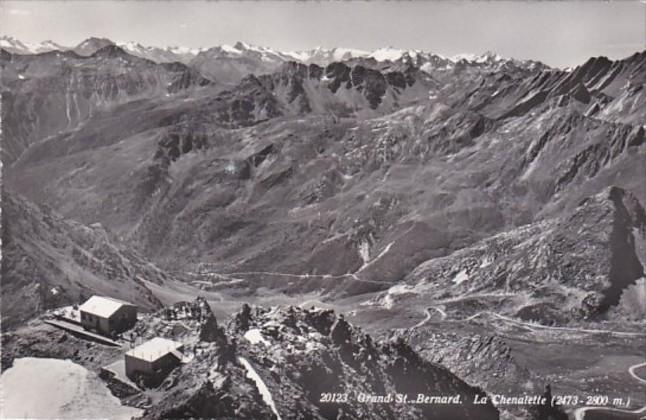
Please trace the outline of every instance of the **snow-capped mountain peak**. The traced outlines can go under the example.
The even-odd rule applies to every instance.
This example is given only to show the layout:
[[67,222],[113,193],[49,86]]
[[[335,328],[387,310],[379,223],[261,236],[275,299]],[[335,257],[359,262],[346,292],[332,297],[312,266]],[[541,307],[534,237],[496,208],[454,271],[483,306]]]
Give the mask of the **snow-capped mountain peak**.
[[114,45],[116,44],[109,39],[106,38],[90,37],[79,44],[72,49],[78,54],[84,56],[89,56],[93,54],[97,51],[107,46]]
[[329,48],[325,48],[318,46],[315,48],[310,50],[285,52],[284,54],[290,57],[294,60],[309,64],[312,63],[322,65],[326,65],[332,62],[344,61],[356,58],[365,58],[371,53],[367,51],[350,48],[339,47]]
[[470,53],[464,53],[455,55],[449,59],[456,63],[462,61],[477,63],[496,62],[505,61],[505,58],[494,52],[490,51],[486,51],[485,53],[479,55]]
[[50,40],[48,40],[38,43],[26,43],[10,36],[0,36],[0,47],[10,52],[18,54],[34,54],[56,50],[62,50],[66,48]]
[[490,51],[480,54],[459,54],[448,58],[441,55],[417,49],[400,49],[390,46],[370,51],[344,47],[327,48],[319,46],[309,50],[282,51],[263,46],[254,45],[240,40],[233,45],[223,44],[208,48],[195,48],[183,46],[174,46],[160,47],[143,45],[137,41],[115,42],[105,38],[91,37],[72,48],[62,46],[50,40],[35,44],[26,43],[9,36],[0,36],[0,47],[15,54],[33,54],[56,50],[73,50],[81,55],[88,56],[108,45],[116,45],[130,54],[161,63],[166,62],[181,62],[188,64],[192,62],[202,64],[206,61],[226,59],[231,60],[258,61],[263,63],[259,68],[271,70],[285,62],[292,61],[325,66],[331,63],[359,59],[369,59],[380,63],[399,62],[415,65],[425,71],[431,71],[437,69],[449,69],[460,63],[481,66],[491,66],[496,67],[510,65],[531,68],[544,65],[538,62],[509,59]]
[[401,59],[407,56],[414,59],[421,53],[421,51],[412,49],[408,50],[397,49],[392,47],[384,47],[386,48],[381,48],[374,51],[368,56],[378,61],[396,61]]

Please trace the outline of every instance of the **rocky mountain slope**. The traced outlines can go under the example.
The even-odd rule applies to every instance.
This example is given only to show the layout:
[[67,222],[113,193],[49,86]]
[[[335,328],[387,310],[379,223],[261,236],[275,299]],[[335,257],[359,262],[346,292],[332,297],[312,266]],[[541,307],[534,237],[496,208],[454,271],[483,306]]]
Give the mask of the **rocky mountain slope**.
[[[319,291],[336,297],[385,290],[403,281],[415,284],[427,276],[419,264],[436,265],[481,247],[506,247],[514,254],[523,243],[546,250],[545,263],[536,262],[536,278],[509,262],[483,269],[478,289],[521,294],[526,301],[508,306],[509,312],[560,322],[570,310],[582,317],[595,315],[616,304],[621,291],[639,276],[638,260],[642,257],[636,234],[617,233],[627,244],[604,239],[621,225],[620,209],[598,195],[611,185],[635,195],[634,201],[646,201],[643,96],[645,52],[621,60],[593,59],[568,72],[488,55],[450,63],[418,52],[383,51],[373,57],[355,57],[325,66],[284,62],[286,55],[244,44],[208,51],[232,57],[252,56],[271,65],[266,74],[246,76],[236,85],[205,79],[197,68],[180,64],[155,64],[110,44],[83,58],[72,52],[20,55],[3,52],[4,115],[6,182],[35,202],[47,204],[66,217],[88,224],[97,222],[159,264],[177,271],[203,270],[240,277],[250,288],[269,287],[292,293]],[[579,249],[568,224],[585,225],[594,247]],[[573,249],[592,262],[583,274],[568,258]],[[556,312],[542,306],[550,292],[565,296]],[[547,279],[568,286],[557,291],[545,290]],[[612,255],[632,256],[615,265]],[[551,255],[551,249],[561,247],[565,257]],[[624,273],[615,270],[624,263],[630,268]],[[431,276],[458,276],[442,271]],[[454,293],[465,293],[466,281]],[[594,231],[601,217],[604,229]]]
[[[646,231],[646,212],[632,194],[615,187],[611,187],[585,200],[570,214],[562,218],[533,223],[486,239],[474,245],[457,251],[446,257],[432,259],[419,265],[406,278],[407,286],[397,285],[376,299],[376,303],[388,306],[432,304],[444,305],[444,310],[460,317],[486,310],[479,297],[495,297],[486,304],[488,310],[526,320],[535,320],[545,324],[562,324],[571,320],[598,316],[619,302],[622,291],[634,285],[644,274]],[[471,302],[463,298],[473,296]]]
[[3,103],[2,116],[4,133],[3,150],[3,162],[13,162],[31,143],[74,129],[101,110],[108,110],[120,104],[145,98],[169,95],[211,84],[210,82],[193,70],[179,63],[159,64],[127,54],[124,50],[112,44],[99,48],[106,40],[88,41],[82,45],[87,49],[77,48],[79,52],[95,51],[86,57],[74,51],[51,51],[34,55],[12,54],[0,49],[0,83]]
[[208,77],[226,83],[233,84],[237,83],[244,77],[251,74],[259,75],[275,71],[283,64],[294,59],[283,53],[267,48],[253,46],[242,42],[239,42],[232,46],[217,46],[200,52],[190,61],[190,65]]
[[141,280],[145,280],[161,284],[168,278],[165,273],[129,250],[116,246],[109,238],[109,234],[98,224],[89,227],[62,218],[49,208],[40,208],[14,193],[5,191],[2,197],[2,252],[2,323],[4,332],[51,308],[79,303],[97,293],[124,299],[135,303],[145,310],[156,308],[161,304]]
[[[626,273],[612,271],[611,255],[644,255],[634,243],[616,249],[617,243],[603,238],[621,218],[610,211],[584,209],[616,208],[597,195],[612,185],[634,194],[635,200],[646,201],[643,95],[644,52],[615,62],[597,57],[568,72],[501,59],[493,55],[446,65],[439,61],[430,67],[416,61],[423,53],[408,53],[380,61],[366,56],[325,66],[286,63],[264,75],[249,75],[234,86],[204,82],[194,68],[177,66],[180,88],[170,93],[156,84],[132,95],[119,94],[114,106],[99,108],[82,119],[60,120],[61,115],[51,117],[60,133],[44,138],[38,129],[8,117],[6,127],[10,143],[24,137],[40,140],[13,149],[18,159],[6,169],[7,183],[31,199],[50,205],[65,216],[89,224],[98,221],[160,265],[180,271],[206,271],[239,277],[252,291],[263,286],[291,293],[319,291],[336,297],[385,290],[403,281],[417,284],[424,275],[419,264],[459,256],[480,246],[493,247],[509,236],[513,250],[525,241],[546,249],[546,264],[536,266],[536,278],[508,262],[478,280],[482,290],[526,293],[527,301],[507,306],[512,315],[547,300],[546,277],[561,285],[565,307],[536,309],[542,319],[561,322],[573,313],[586,318],[614,306],[622,289],[636,279],[640,271],[633,257]],[[164,67],[130,55],[110,45],[78,63],[124,62],[158,71]],[[26,78],[13,78],[11,89],[26,89],[25,104],[34,107],[40,94]],[[570,224],[590,226],[590,240],[599,246],[579,250]],[[39,64],[43,55],[17,57],[5,52],[6,69]],[[566,270],[570,253],[592,260],[583,278],[576,262],[573,274]],[[564,240],[563,258],[553,256],[550,250]],[[36,106],[34,120],[50,119]],[[271,51],[257,50],[260,58],[275,57]],[[500,283],[499,278],[518,278],[518,284]],[[598,205],[579,206],[585,198]],[[252,47],[240,44],[238,52]]]

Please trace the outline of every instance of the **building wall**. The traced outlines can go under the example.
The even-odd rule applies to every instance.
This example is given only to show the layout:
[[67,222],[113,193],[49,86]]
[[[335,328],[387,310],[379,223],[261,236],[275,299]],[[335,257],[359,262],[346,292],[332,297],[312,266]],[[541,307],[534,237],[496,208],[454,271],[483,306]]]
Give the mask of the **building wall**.
[[80,311],[81,315],[81,324],[84,329],[96,331],[102,334],[109,334],[109,320],[90,313],[84,311]]
[[[180,364],[180,360],[177,359],[177,357],[170,353],[169,353],[158,359],[153,362],[153,369],[157,371],[158,370],[164,372],[170,371],[174,367]],[[178,351],[182,352],[184,347],[179,347]]]
[[[145,386],[154,387],[158,386],[173,368],[177,366],[181,363],[173,354],[168,353],[152,362],[141,359],[125,354],[125,366],[126,376],[135,381],[143,377]],[[181,347],[179,351],[184,350]]]
[[131,356],[127,354],[125,356],[125,366],[126,374],[130,379],[134,379],[134,374],[138,372],[148,374],[153,374],[153,366],[151,362]]
[[113,332],[119,333],[127,330],[133,327],[137,320],[137,308],[133,305],[123,305],[109,318],[103,318],[93,314],[81,311],[81,324],[85,329],[94,331],[107,336],[111,336]]
[[137,308],[133,305],[124,305],[117,310],[109,319],[109,326],[108,330],[120,333],[128,330],[134,326],[137,320]]

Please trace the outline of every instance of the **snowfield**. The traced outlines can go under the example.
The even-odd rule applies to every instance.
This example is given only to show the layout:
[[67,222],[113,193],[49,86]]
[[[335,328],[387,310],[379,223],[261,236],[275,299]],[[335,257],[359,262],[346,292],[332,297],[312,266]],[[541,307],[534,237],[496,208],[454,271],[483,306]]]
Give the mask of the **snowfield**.
[[244,334],[244,338],[252,344],[256,344],[261,343],[265,345],[270,347],[271,343],[263,337],[261,331],[258,329],[250,329]]
[[129,419],[142,414],[142,410],[122,406],[119,400],[110,393],[107,387],[96,375],[85,368],[68,360],[26,357],[14,360],[14,365],[0,376],[0,392],[2,396],[2,403],[0,409],[0,418],[19,418],[100,419]]
[[457,285],[458,285],[469,279],[469,277],[466,269],[462,269],[453,279],[453,283]]
[[271,409],[276,416],[278,420],[281,420],[281,417],[277,410],[270,391],[262,379],[258,374],[251,364],[246,359],[242,357],[238,357],[238,361],[244,366],[247,372],[247,378],[252,379],[255,383],[260,393],[263,400]]

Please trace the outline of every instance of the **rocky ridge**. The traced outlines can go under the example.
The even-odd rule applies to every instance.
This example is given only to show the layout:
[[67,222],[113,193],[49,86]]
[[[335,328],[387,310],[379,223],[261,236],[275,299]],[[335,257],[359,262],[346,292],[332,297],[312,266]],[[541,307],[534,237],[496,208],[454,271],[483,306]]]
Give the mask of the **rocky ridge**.
[[[178,418],[279,418],[346,419],[375,418],[499,419],[498,411],[490,404],[476,406],[471,403],[476,395],[484,397],[483,391],[468,385],[439,365],[426,361],[402,340],[376,341],[331,311],[290,307],[261,308],[245,306],[225,324],[219,326],[205,301],[200,299],[192,302],[182,302],[142,318],[128,335],[137,342],[160,335],[183,342],[188,360],[175,370],[160,384],[153,388],[131,389],[111,385],[124,401],[145,408],[143,419]],[[34,325],[3,336],[3,366],[9,366],[12,358],[31,354],[25,345],[27,330],[35,331]],[[71,358],[96,369],[96,362],[104,363],[115,351],[103,356],[100,345],[85,352],[72,353]],[[408,403],[363,403],[356,400],[361,393],[373,395],[408,395]],[[462,404],[413,404],[419,393],[431,396],[460,396]],[[347,402],[327,402],[321,399],[325,393],[349,394]],[[59,344],[71,349],[80,344],[80,339],[70,338]],[[83,359],[83,353],[93,354],[93,358]],[[47,357],[46,350],[40,349],[39,356]]]

